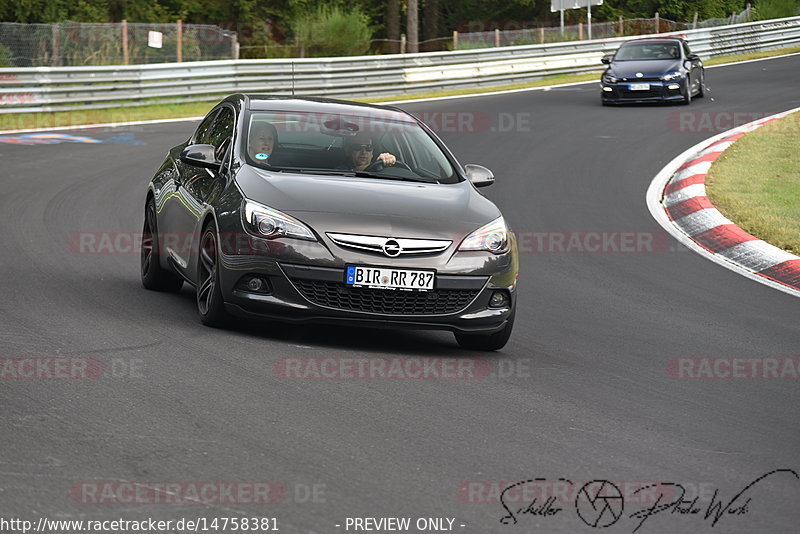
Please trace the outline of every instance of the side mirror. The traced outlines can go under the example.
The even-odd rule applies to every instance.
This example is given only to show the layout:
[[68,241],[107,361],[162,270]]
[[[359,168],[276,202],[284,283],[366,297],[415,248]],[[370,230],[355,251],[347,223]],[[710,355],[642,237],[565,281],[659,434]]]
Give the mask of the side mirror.
[[493,173],[487,168],[479,165],[472,164],[468,164],[464,167],[468,180],[476,187],[484,187],[493,184],[495,180]]
[[687,57],[688,60],[692,61],[696,61],[700,59],[700,57],[696,54],[689,54]]
[[613,57],[613,55],[606,55],[601,59],[601,63],[606,64],[610,64]]
[[193,166],[207,168],[219,168],[221,162],[216,160],[216,150],[213,145],[203,144],[188,145],[181,153],[180,158],[183,162]]

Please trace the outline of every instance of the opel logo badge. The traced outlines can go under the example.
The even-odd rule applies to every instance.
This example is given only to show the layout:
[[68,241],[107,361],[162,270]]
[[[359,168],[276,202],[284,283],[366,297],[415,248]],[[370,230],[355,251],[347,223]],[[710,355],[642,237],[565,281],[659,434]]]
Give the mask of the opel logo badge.
[[389,257],[395,257],[401,254],[402,248],[396,240],[392,239],[387,239],[383,245],[382,248],[384,254]]
[[638,78],[642,78],[643,77],[643,73],[639,72],[638,72],[634,75]]

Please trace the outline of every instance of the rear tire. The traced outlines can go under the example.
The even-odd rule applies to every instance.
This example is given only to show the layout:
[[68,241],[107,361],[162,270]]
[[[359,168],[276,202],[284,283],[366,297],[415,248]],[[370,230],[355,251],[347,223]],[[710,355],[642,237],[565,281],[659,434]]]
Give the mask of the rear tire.
[[209,222],[203,231],[198,252],[198,270],[197,303],[199,316],[203,324],[213,327],[222,327],[227,325],[229,317],[225,308],[220,286],[219,273],[219,251],[216,226],[214,222]]
[[151,290],[169,292],[176,292],[180,290],[183,284],[183,279],[160,266],[160,246],[158,236],[157,219],[154,201],[151,197],[146,204],[140,258],[140,266],[142,283],[145,288]]
[[503,348],[507,343],[512,333],[515,317],[515,308],[511,313],[505,326],[499,331],[492,334],[470,334],[454,333],[456,340],[461,348],[472,350],[494,351]]

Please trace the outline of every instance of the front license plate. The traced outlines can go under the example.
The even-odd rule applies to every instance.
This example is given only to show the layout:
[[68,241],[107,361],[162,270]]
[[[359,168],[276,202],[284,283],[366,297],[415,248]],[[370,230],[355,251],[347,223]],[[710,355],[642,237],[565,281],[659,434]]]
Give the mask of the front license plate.
[[421,270],[412,270],[359,266],[347,266],[345,280],[346,284],[355,287],[367,287],[379,289],[408,290],[430,290],[434,288],[435,271]]
[[650,85],[648,84],[630,84],[629,86],[629,90],[634,91],[645,91],[650,89]]

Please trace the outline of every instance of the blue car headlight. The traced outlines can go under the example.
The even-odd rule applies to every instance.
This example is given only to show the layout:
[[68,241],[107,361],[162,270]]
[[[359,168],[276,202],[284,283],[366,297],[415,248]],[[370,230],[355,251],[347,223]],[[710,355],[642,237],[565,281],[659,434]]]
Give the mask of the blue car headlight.
[[603,83],[608,83],[612,84],[618,82],[619,80],[618,78],[610,74],[604,74],[602,78]]

